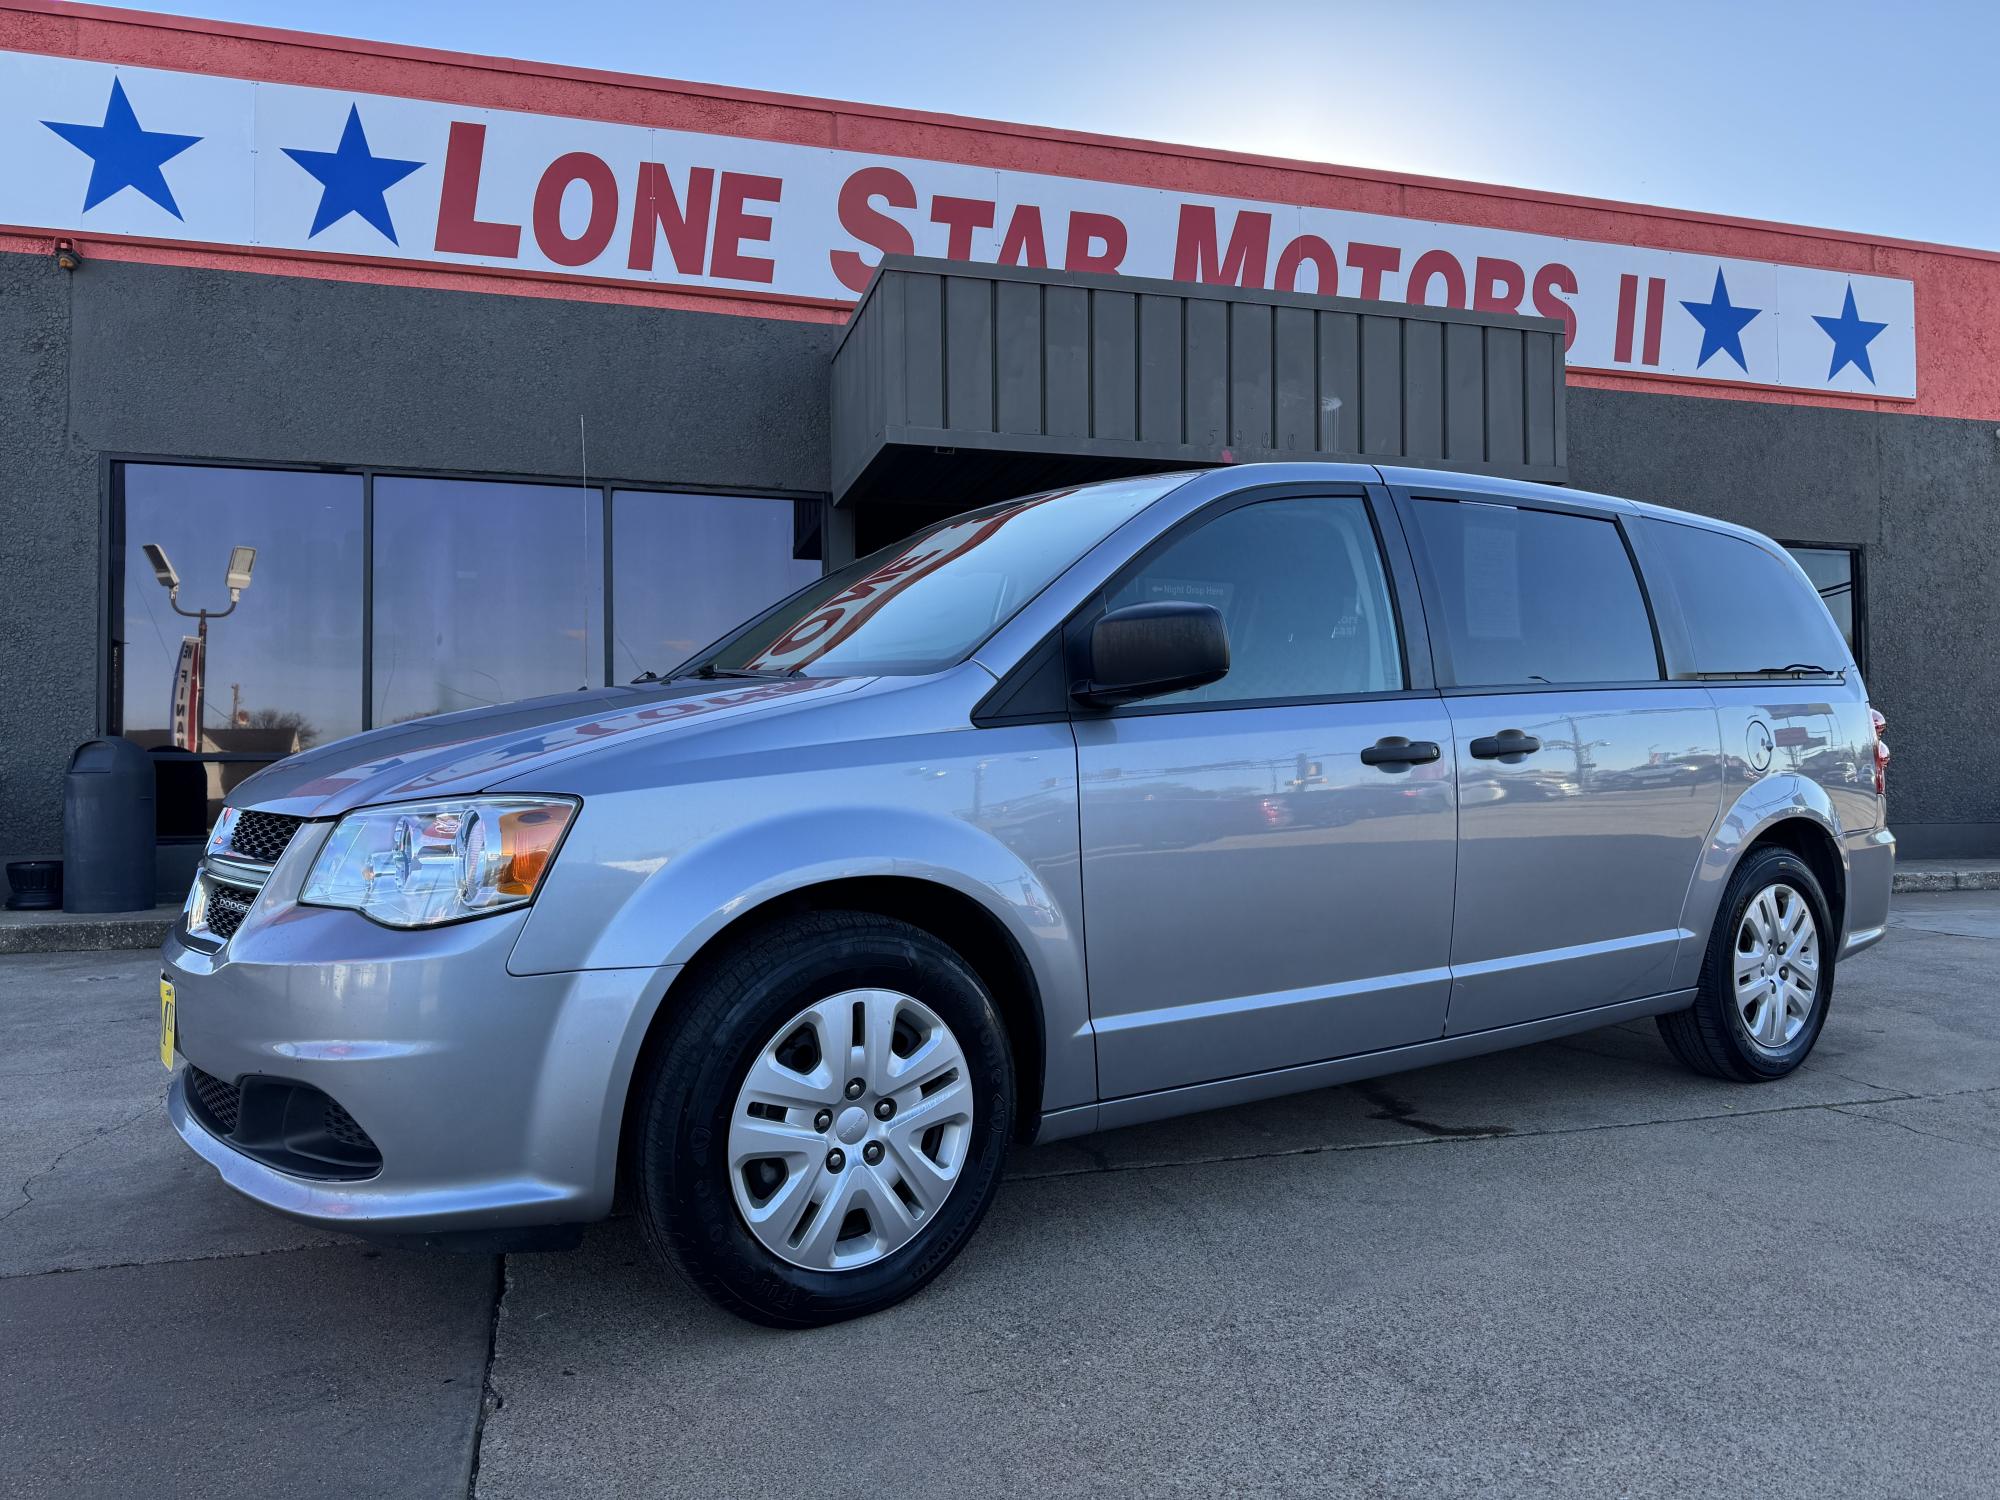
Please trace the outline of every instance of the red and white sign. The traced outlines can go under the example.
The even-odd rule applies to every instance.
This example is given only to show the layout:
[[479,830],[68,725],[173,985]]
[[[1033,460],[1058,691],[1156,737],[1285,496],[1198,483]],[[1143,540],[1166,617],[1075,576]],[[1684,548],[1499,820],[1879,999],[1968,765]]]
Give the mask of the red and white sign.
[[1663,375],[1899,399],[1916,397],[1914,288],[1909,280],[933,161],[1,51],[0,58],[0,226],[495,268],[851,302],[884,252],[1549,315],[1568,325],[1571,366],[1640,376]]
[[200,682],[204,664],[201,659],[201,640],[195,636],[183,636],[179,649],[172,688],[170,737],[173,745],[191,751],[201,749],[195,715],[200,693]]

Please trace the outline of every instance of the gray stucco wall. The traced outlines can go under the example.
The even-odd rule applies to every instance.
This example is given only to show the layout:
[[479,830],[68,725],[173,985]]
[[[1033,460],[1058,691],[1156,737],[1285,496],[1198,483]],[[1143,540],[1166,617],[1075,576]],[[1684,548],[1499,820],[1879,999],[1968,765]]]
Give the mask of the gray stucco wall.
[[[508,295],[431,291],[92,261],[71,277],[40,256],[0,254],[0,629],[8,646],[0,693],[0,857],[58,853],[60,780],[69,748],[96,732],[104,454],[389,466],[561,478],[578,471],[577,414],[588,417],[592,479],[823,493],[829,485],[828,366],[838,330],[821,325]],[[1989,423],[1579,389],[1569,392],[1568,446],[1572,483],[1725,516],[1786,539],[1866,548],[1871,689],[1892,722],[1892,813],[1907,853],[2000,853],[2000,743],[1989,733],[2000,694],[2000,443]]]

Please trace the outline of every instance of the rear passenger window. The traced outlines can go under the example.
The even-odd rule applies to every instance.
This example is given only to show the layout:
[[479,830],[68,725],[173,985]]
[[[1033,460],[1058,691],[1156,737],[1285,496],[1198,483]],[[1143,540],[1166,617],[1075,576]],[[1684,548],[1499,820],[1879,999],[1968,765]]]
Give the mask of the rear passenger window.
[[1819,594],[1786,561],[1747,539],[1698,527],[1646,518],[1647,535],[1680,603],[1694,658],[1693,671],[1703,675],[1753,675],[1761,671],[1802,667],[1843,670],[1850,659],[1846,645]]
[[1405,685],[1399,642],[1381,556],[1364,500],[1328,497],[1267,501],[1236,507],[1178,537],[1111,589],[1107,608],[1161,601],[1210,603],[1224,615],[1232,661],[1225,677],[1206,687],[1147,700],[1149,704],[1248,702],[1348,696],[1401,690]]
[[1457,686],[1499,686],[1660,680],[1660,672],[1650,617],[1626,547],[1614,522],[1593,517],[1481,503],[1416,499],[1414,503],[1419,544],[1428,562],[1427,610],[1445,657],[1439,664],[1446,681]]

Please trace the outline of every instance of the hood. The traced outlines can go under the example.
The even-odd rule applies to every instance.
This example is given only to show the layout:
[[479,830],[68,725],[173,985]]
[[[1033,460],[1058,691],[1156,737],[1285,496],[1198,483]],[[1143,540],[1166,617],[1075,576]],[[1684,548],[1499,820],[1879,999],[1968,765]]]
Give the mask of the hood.
[[229,805],[307,817],[333,816],[357,807],[399,800],[473,793],[604,746],[646,736],[676,735],[744,716],[787,712],[854,691],[872,678],[793,678],[781,680],[691,680],[580,691],[430,717],[378,729],[297,754],[267,767],[241,783],[227,798]]

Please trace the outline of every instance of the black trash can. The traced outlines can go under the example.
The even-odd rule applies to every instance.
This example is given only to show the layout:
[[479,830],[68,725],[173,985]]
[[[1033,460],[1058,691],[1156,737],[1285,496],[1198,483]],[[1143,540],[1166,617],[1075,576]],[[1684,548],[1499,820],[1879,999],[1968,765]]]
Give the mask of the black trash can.
[[63,819],[64,835],[64,911],[93,913],[150,910],[155,904],[155,789],[153,762],[139,746],[121,737],[87,741],[75,750],[65,778]]

